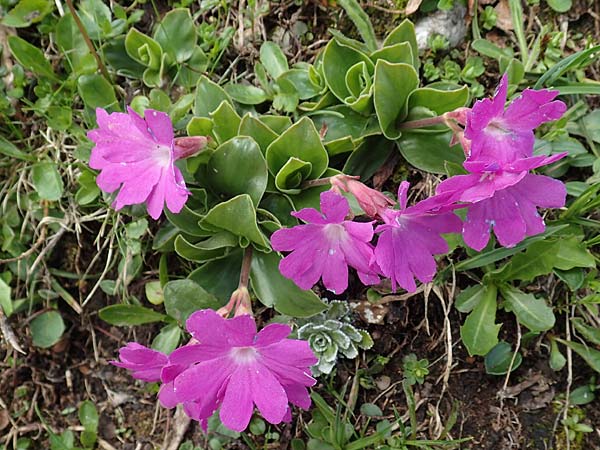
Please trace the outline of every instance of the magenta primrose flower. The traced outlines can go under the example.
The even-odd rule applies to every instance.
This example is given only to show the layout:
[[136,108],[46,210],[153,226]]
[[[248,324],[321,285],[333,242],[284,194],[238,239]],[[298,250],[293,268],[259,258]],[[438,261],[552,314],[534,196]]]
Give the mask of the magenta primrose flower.
[[173,164],[176,160],[189,155],[191,151],[195,152],[206,144],[206,137],[195,137],[194,145],[190,145],[190,138],[185,138],[184,147],[176,144],[171,120],[167,114],[150,109],[145,111],[145,118],[140,117],[134,110],[128,107],[127,113],[107,113],[104,109],[98,108],[96,114],[98,128],[88,132],[88,138],[95,143],[90,159],[90,167],[101,171],[96,180],[99,188],[108,193],[119,190],[112,207],[118,210],[127,205],[146,203],[149,215],[155,219],[159,218],[165,205],[173,214],[181,211],[190,193],[186,188],[181,171]]
[[390,278],[394,292],[398,284],[409,292],[414,292],[416,288],[415,277],[423,283],[431,282],[436,272],[436,262],[433,255],[447,253],[449,249],[447,243],[441,234],[446,233],[461,232],[461,220],[450,210],[455,207],[448,202],[450,195],[445,194],[428,198],[411,207],[407,207],[407,195],[409,183],[405,181],[400,184],[398,192],[399,210],[389,209],[381,216],[385,223],[377,226],[375,231],[379,236],[374,252],[374,258],[383,275]]
[[437,194],[453,195],[453,200],[468,203],[468,210],[462,232],[466,244],[476,250],[481,250],[488,244],[490,231],[493,230],[500,244],[505,247],[513,247],[527,236],[535,235],[544,231],[545,225],[537,210],[538,207],[563,207],[566,199],[566,189],[561,181],[545,176],[530,174],[530,170],[552,163],[564,157],[566,152],[550,156],[533,156],[534,137],[533,129],[544,122],[559,119],[567,108],[562,101],[552,101],[559,92],[543,90],[539,91],[526,90],[504,110],[508,80],[505,74],[493,100],[486,99],[477,102],[467,117],[465,136],[470,140],[471,151],[463,166],[471,174],[454,176],[442,182],[437,188]]
[[[267,421],[274,424],[291,420],[290,403],[307,410],[312,403],[307,388],[317,383],[310,375],[310,367],[318,362],[307,341],[287,339],[292,329],[286,324],[270,324],[257,333],[254,319],[249,314],[230,319],[225,319],[212,310],[201,310],[191,314],[186,323],[186,327],[197,343],[183,346],[167,356],[134,343],[121,350],[120,355],[122,361],[113,364],[133,370],[135,376],[144,372],[148,374],[147,381],[163,381],[159,394],[160,403],[168,409],[183,403],[185,413],[206,427],[206,421],[220,407],[220,420],[227,428],[242,432],[248,425],[255,406]],[[146,367],[142,367],[141,356],[144,350],[148,358]],[[165,361],[158,376],[155,363]],[[124,350],[133,346],[136,353],[132,355]]]
[[112,361],[113,365],[132,371],[132,377],[138,379],[149,382],[159,381],[162,368],[168,363],[168,357],[162,353],[148,348],[135,342],[131,342],[119,350],[119,357],[120,361]]
[[321,213],[313,208],[307,208],[291,214],[307,223],[306,224],[278,230],[271,236],[271,246],[278,251],[292,251],[279,263],[279,270],[286,277],[291,279],[302,289],[310,289],[322,278],[324,286],[332,292],[339,294],[345,291],[348,285],[348,266],[355,268],[363,284],[375,284],[380,281],[375,269],[371,264],[374,249],[370,243],[373,237],[373,227],[372,222],[361,223],[345,220],[350,211],[348,201],[341,195],[332,191],[326,191],[320,194]]
[[504,74],[493,99],[485,99],[477,101],[471,110],[467,114],[466,126],[464,135],[471,143],[468,161],[472,160],[486,163],[503,165],[515,160],[532,156],[535,138],[533,130],[543,123],[559,119],[566,110],[566,105],[561,101],[552,101],[560,93],[555,90],[535,90],[527,89],[504,109],[507,98],[508,80],[507,74]]

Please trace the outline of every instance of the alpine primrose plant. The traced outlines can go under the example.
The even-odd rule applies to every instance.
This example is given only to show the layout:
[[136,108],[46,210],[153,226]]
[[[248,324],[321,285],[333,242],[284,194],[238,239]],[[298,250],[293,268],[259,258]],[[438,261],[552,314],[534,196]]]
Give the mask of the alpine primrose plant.
[[[462,233],[465,243],[478,251],[486,247],[492,230],[501,245],[510,248],[528,236],[544,232],[545,225],[536,208],[563,206],[566,190],[561,182],[529,171],[561,159],[565,154],[533,156],[533,129],[545,122],[560,118],[566,106],[555,99],[557,92],[526,90],[505,109],[508,77],[504,76],[494,97],[432,117],[405,122],[399,126],[406,129],[448,125],[465,152],[464,175],[452,176],[438,185],[436,194],[411,206],[408,200],[409,182],[400,183],[397,200],[360,182],[357,177],[327,168],[327,158],[313,122],[306,116],[292,125],[288,118],[237,116],[224,91],[204,81],[205,87],[219,93],[215,112],[196,121],[199,128],[211,132],[219,148],[205,148],[207,156],[188,163],[191,184],[203,188],[187,187],[175,161],[189,157],[208,144],[208,137],[176,138],[168,115],[147,109],[143,118],[129,108],[127,114],[97,110],[98,128],[87,133],[95,144],[89,164],[100,171],[96,182],[105,193],[119,191],[113,204],[116,210],[128,205],[145,203],[149,214],[157,220],[166,206],[168,219],[188,231],[174,240],[175,251],[203,264],[188,279],[206,281],[198,295],[218,306],[202,307],[178,317],[192,337],[188,343],[165,354],[133,342],[122,348],[115,365],[130,370],[136,379],[160,383],[159,400],[167,409],[181,404],[186,413],[206,428],[207,420],[218,410],[223,425],[240,432],[246,428],[255,408],[273,425],[291,419],[290,404],[306,409],[311,405],[307,388],[315,384],[310,368],[319,361],[305,340],[289,339],[291,326],[273,323],[258,332],[251,305],[254,297],[285,315],[308,318],[326,309],[310,289],[321,280],[325,288],[340,296],[349,287],[349,268],[355,269],[363,285],[377,284],[382,277],[390,280],[393,292],[399,287],[411,292],[416,290],[416,280],[427,284],[436,277],[436,256],[449,252],[444,234]],[[291,153],[290,144],[311,146],[304,156],[315,164],[304,164]],[[248,169],[248,178],[241,180],[224,158],[233,158]],[[315,188],[320,200],[320,212],[298,192]],[[302,304],[278,304],[280,293],[302,299]],[[233,273],[240,274],[237,289],[224,281]],[[209,210],[209,196],[228,199]],[[311,176],[314,166],[320,166],[314,177],[305,182],[303,177]],[[455,212],[466,208],[464,223]],[[240,125],[237,132],[230,127],[232,120]],[[362,208],[365,217],[355,219]],[[206,163],[207,170],[196,169]],[[287,252],[282,259],[277,252]]]

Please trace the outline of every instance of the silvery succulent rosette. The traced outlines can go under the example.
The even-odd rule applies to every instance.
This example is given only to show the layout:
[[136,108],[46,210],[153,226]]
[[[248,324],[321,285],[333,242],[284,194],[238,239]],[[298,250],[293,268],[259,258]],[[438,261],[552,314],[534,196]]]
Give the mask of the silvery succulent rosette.
[[331,373],[340,354],[349,359],[355,359],[358,355],[358,349],[368,350],[373,346],[373,340],[366,330],[358,329],[350,323],[351,312],[347,302],[335,301],[329,302],[329,309],[325,312],[311,318],[310,322],[302,324],[297,332],[297,338],[308,341],[311,348],[320,361],[311,368],[314,376]]

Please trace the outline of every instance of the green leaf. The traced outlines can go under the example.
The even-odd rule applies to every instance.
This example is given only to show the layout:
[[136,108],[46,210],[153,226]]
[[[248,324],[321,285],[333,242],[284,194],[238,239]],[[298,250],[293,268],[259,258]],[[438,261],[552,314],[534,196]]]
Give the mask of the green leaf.
[[84,429],[88,431],[96,432],[98,428],[99,420],[99,416],[96,408],[93,402],[89,400],[85,400],[80,406],[78,412],[79,420]]
[[420,106],[424,106],[433,111],[439,116],[445,113],[456,109],[465,106],[469,98],[469,91],[466,85],[460,87],[453,85],[435,84],[428,86],[415,89],[411,94],[409,98],[408,105],[409,109]]
[[206,240],[193,244],[180,235],[175,240],[175,251],[182,257],[188,260],[198,262],[205,262],[223,257],[229,252],[232,247],[238,246],[239,242],[239,238],[228,232],[224,231],[215,234]]
[[600,45],[596,45],[568,56],[568,57],[562,59],[543,74],[537,81],[533,87],[533,89],[540,89],[545,86],[552,86],[559,77],[572,68],[583,67],[588,64],[599,56],[600,49]]
[[224,90],[237,102],[246,105],[257,105],[266,101],[268,97],[264,90],[255,86],[244,84],[235,84],[232,83],[225,85]]
[[456,298],[455,305],[457,310],[463,313],[467,313],[472,311],[481,301],[485,296],[489,288],[485,285],[478,284],[478,285],[471,286],[462,291]]
[[579,343],[556,338],[557,341],[569,347],[583,358],[588,365],[595,371],[600,373],[600,351],[594,349],[585,345]]
[[170,57],[171,61],[180,64],[191,58],[196,44],[197,37],[195,27],[189,9],[185,8],[176,8],[168,12],[162,19],[155,30],[154,37],[155,41],[159,44],[163,51]]
[[569,270],[576,267],[595,267],[595,259],[589,252],[584,244],[580,242],[576,236],[572,236],[558,240],[546,240],[534,243],[530,245],[526,252],[515,255],[510,262],[498,270],[491,273],[494,278],[506,281],[515,280],[532,281],[536,276],[547,274],[552,272],[553,268],[564,270]]
[[411,44],[407,42],[403,42],[384,47],[370,54],[371,59],[375,64],[377,60],[381,59],[390,63],[398,63],[413,64],[413,57]]
[[168,315],[176,319],[179,323],[184,324],[189,316],[194,312],[203,309],[217,309],[222,305],[215,296],[211,294],[195,282],[189,279],[169,281],[164,287],[164,301],[165,309]]
[[279,46],[275,42],[267,41],[261,45],[260,52],[260,60],[262,64],[271,77],[275,80],[283,73],[289,70],[287,59]]
[[2,25],[9,27],[21,28],[30,26],[31,24],[40,22],[44,17],[52,11],[53,7],[52,2],[45,0],[20,0],[1,20]]
[[310,290],[302,290],[292,281],[282,276],[278,268],[281,258],[276,252],[269,253],[255,252],[252,259],[250,278],[254,292],[262,303],[266,306],[273,306],[279,313],[295,317],[310,317],[327,309],[327,305],[323,303],[315,293]]
[[229,101],[223,101],[216,110],[209,114],[214,124],[212,131],[216,138],[218,143],[222,144],[226,141],[233,138],[237,135],[241,119]]
[[93,110],[99,107],[105,109],[113,109],[117,104],[117,99],[113,87],[105,78],[98,74],[81,75],[77,81],[77,89],[85,105],[89,108]]
[[236,249],[224,258],[206,263],[197,269],[191,272],[188,278],[192,280],[219,299],[221,306],[225,304],[229,299],[234,290],[238,287],[242,261],[242,252]]
[[159,305],[163,303],[164,299],[163,290],[160,281],[156,280],[154,281],[150,281],[145,284],[145,294],[147,299],[151,304],[155,305]]
[[169,354],[176,349],[181,339],[182,333],[181,329],[177,323],[172,323],[163,327],[159,333],[153,340],[152,345],[152,349],[159,351],[166,354]]
[[298,106],[299,100],[299,96],[294,85],[288,80],[284,78],[279,78],[275,88],[276,93],[275,94],[272,105],[274,109],[290,113],[294,112]]
[[559,225],[552,225],[547,227],[545,232],[541,234],[529,237],[514,247],[508,248],[498,248],[481,252],[475,256],[467,259],[455,265],[455,269],[458,271],[463,271],[481,267],[488,265],[513,255],[527,248],[535,242],[539,242],[569,226],[568,224],[563,224]]
[[555,11],[559,13],[564,13],[568,11],[572,6],[572,0],[547,0],[548,5]]
[[13,306],[11,298],[11,290],[9,285],[0,277],[0,307],[6,316],[6,317],[10,317],[13,311]]
[[304,100],[312,98],[323,92],[323,87],[314,84],[310,77],[309,70],[299,69],[292,69],[282,73],[276,81],[285,80],[293,85],[298,95],[299,99]]
[[377,48],[377,42],[372,24],[369,17],[361,7],[357,0],[338,0],[338,4],[344,9],[356,27],[363,40],[366,44],[370,51],[375,51]]
[[238,136],[220,145],[210,158],[207,168],[206,179],[216,194],[223,200],[244,193],[249,195],[256,207],[264,194],[267,183],[268,173],[266,161],[258,145],[252,138],[244,136]]
[[194,110],[194,116],[207,117],[219,107],[223,101],[232,102],[230,96],[219,86],[205,76],[201,76],[196,87],[196,96]]
[[381,128],[384,134],[388,139],[393,140],[397,139],[401,134],[398,125],[400,121],[404,120],[408,112],[408,99],[410,95],[418,86],[419,82],[417,73],[411,65],[405,64],[392,64],[382,60],[378,60],[375,67],[373,94],[374,105],[377,117]]
[[67,59],[71,63],[74,75],[90,74],[96,72],[97,64],[95,58],[90,52],[71,14],[67,13],[59,20],[56,26],[56,43],[62,51]]
[[511,286],[505,285],[500,288],[501,294],[505,300],[504,306],[507,311],[512,311],[516,316],[519,322],[533,332],[539,332],[549,330],[554,326],[555,318],[552,308],[548,306],[543,298],[537,298],[532,294],[527,294]]
[[417,133],[404,131],[397,143],[400,152],[405,159],[412,165],[418,169],[433,173],[441,174],[445,174],[447,162],[453,163],[461,165],[464,161],[464,153],[460,145],[449,146],[451,136],[451,132],[435,133]]
[[346,84],[346,74],[350,68],[358,63],[363,62],[369,66],[371,71],[373,70],[373,64],[367,55],[357,50],[345,45],[340,44],[336,39],[332,39],[326,47],[323,53],[323,75],[326,83],[331,91],[340,101],[344,102],[351,94]]
[[559,350],[555,339],[550,339],[551,349],[550,351],[549,364],[552,370],[557,371],[561,370],[565,366],[567,361],[563,354]]
[[304,116],[303,118],[286,130],[275,140],[268,147],[266,153],[266,158],[269,170],[274,174],[278,173],[281,168],[288,162],[289,158],[294,157],[298,159],[312,164],[312,169],[308,179],[315,179],[321,176],[327,168],[329,161],[328,155],[321,141],[319,134],[311,120]]
[[118,304],[116,305],[112,305],[102,308],[99,312],[100,318],[111,325],[124,326],[131,326],[164,321],[166,316],[148,308],[137,305],[129,304]]
[[2,154],[14,158],[25,161],[38,161],[35,157],[26,153],[18,148],[4,137],[0,135],[0,154]]
[[266,148],[279,136],[273,130],[262,121],[248,113],[242,117],[239,128],[238,134],[241,136],[249,136],[253,138],[259,146],[263,154],[266,153]]
[[415,69],[418,69],[420,64],[419,55],[414,26],[410,20],[406,19],[399,24],[396,28],[389,33],[383,43],[383,47],[387,47],[396,44],[406,42],[411,46],[413,60],[412,64]]
[[485,56],[498,60],[505,58],[511,59],[513,57],[513,53],[512,48],[501,48],[497,46],[491,42],[485,39],[476,39],[471,43],[471,47],[476,51]]
[[128,32],[125,39],[125,48],[128,54],[132,59],[148,68],[158,71],[161,69],[163,58],[163,51],[160,45],[157,41],[133,28],[131,28]]
[[358,175],[364,181],[372,177],[375,173],[384,163],[394,150],[394,143],[389,141],[387,138],[380,136],[374,136],[367,139],[351,154],[343,168],[343,172],[350,175]]
[[506,374],[510,366],[512,372],[520,366],[522,362],[522,357],[520,353],[517,353],[514,357],[514,362],[511,368],[511,362],[512,362],[514,353],[510,345],[504,341],[500,341],[485,357],[485,363],[486,373],[493,375],[502,375]]
[[470,355],[486,355],[498,342],[498,334],[502,324],[495,324],[497,305],[496,301],[497,297],[497,288],[491,284],[485,287],[485,293],[469,315],[460,329],[461,338]]
[[288,194],[297,194],[301,192],[300,186],[303,180],[307,179],[310,175],[312,168],[312,164],[293,157],[290,157],[286,164],[280,169],[275,178],[275,186],[281,191]]
[[56,164],[49,162],[40,162],[31,166],[31,170],[32,182],[36,191],[41,198],[51,201],[56,201],[60,199],[63,193],[64,185]]
[[595,345],[600,345],[600,329],[586,324],[582,318],[578,317],[572,317],[571,321],[577,332],[581,334],[586,340]]
[[212,231],[226,230],[264,248],[269,248],[269,244],[265,237],[258,228],[256,221],[256,212],[251,197],[247,194],[242,194],[230,200],[218,204],[209,211],[204,218],[200,220],[199,225]]
[[43,313],[32,320],[30,324],[30,329],[32,337],[33,345],[42,348],[47,348],[52,346],[59,341],[65,329],[65,326],[62,318],[59,312],[53,310]]
[[8,36],[8,44],[11,52],[17,61],[26,69],[42,77],[48,78],[54,81],[58,81],[58,79],[54,72],[51,64],[40,49],[17,36]]
[[201,47],[197,45],[193,49],[191,57],[180,66],[173,80],[182,86],[189,88],[194,88],[202,75],[207,69],[210,62],[210,58],[204,52]]

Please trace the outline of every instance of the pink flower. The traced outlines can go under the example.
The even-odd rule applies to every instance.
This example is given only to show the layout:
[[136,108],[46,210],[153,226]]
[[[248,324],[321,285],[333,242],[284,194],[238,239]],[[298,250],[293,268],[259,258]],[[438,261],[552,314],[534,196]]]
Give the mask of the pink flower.
[[255,406],[268,422],[275,424],[291,419],[289,403],[305,409],[310,407],[311,401],[307,388],[317,383],[310,375],[310,367],[318,361],[306,341],[286,339],[291,331],[289,326],[281,324],[270,324],[257,333],[254,319],[248,315],[225,319],[212,310],[200,310],[191,315],[186,324],[188,330],[199,343],[185,346],[174,351],[169,357],[169,365],[162,370],[163,385],[159,394],[162,406],[171,407],[183,402],[185,411],[191,418],[204,422],[220,407],[220,417],[223,424],[230,429],[241,432],[247,427]]
[[[190,193],[186,188],[181,172],[174,164],[175,160],[189,155],[206,145],[206,137],[185,138],[180,147],[175,143],[172,125],[169,116],[165,113],[149,109],[145,111],[145,120],[129,107],[127,113],[108,113],[99,107],[96,111],[97,121],[99,128],[88,132],[88,137],[96,144],[92,151],[90,159],[90,167],[101,171],[96,180],[99,187],[104,191],[110,193],[120,189],[112,206],[118,210],[127,205],[146,203],[149,215],[155,219],[159,218],[165,205],[173,213],[180,212]],[[189,140],[194,138],[195,144]]]
[[374,258],[383,275],[391,279],[393,291],[399,285],[411,293],[416,290],[415,277],[423,283],[431,282],[436,272],[436,262],[433,255],[448,253],[448,246],[446,242],[440,235],[444,233],[460,232],[461,222],[459,218],[449,210],[455,207],[449,203],[450,195],[434,196],[422,201],[415,205],[407,208],[407,192],[410,184],[405,181],[400,184],[398,192],[400,210],[388,209],[383,216],[384,224],[377,226],[375,231],[379,236],[374,252]]
[[344,292],[348,285],[348,266],[355,268],[363,284],[376,284],[379,279],[370,263],[373,253],[373,249],[370,243],[373,237],[373,226],[371,222],[361,223],[345,220],[350,211],[349,204],[343,196],[332,191],[324,191],[320,197],[321,212],[310,207],[291,214],[307,223],[307,224],[279,230],[274,233],[271,238],[272,247],[278,251],[292,251],[279,264],[280,273],[293,280],[301,289],[311,289],[321,277],[325,287],[336,294]]
[[565,156],[565,154],[558,154],[550,157],[535,157],[520,161],[519,169],[526,169],[514,172],[487,165],[487,169],[467,175],[454,176],[442,182],[437,189],[438,194],[452,194],[455,200],[470,203],[462,232],[465,243],[475,250],[482,250],[489,241],[490,229],[494,232],[500,244],[505,247],[513,247],[527,236],[538,234],[544,231],[546,225],[537,211],[537,207],[553,208],[565,206],[566,189],[561,181],[546,176],[530,174],[526,168],[530,169],[551,163]]
[[471,110],[467,114],[466,126],[464,136],[470,141],[470,151],[467,161],[471,160],[502,165],[515,160],[532,156],[535,137],[533,131],[537,127],[543,123],[559,119],[566,110],[566,105],[561,101],[553,100],[558,95],[559,91],[526,89],[521,95],[510,103],[505,110],[505,105],[507,97],[508,79],[506,73],[502,78],[493,99],[485,99],[477,101]]
[[119,357],[120,361],[111,361],[112,365],[133,371],[132,375],[134,378],[149,382],[155,382],[160,380],[161,376],[161,371],[168,363],[168,356],[162,353],[148,348],[135,342],[131,342],[119,350]]

